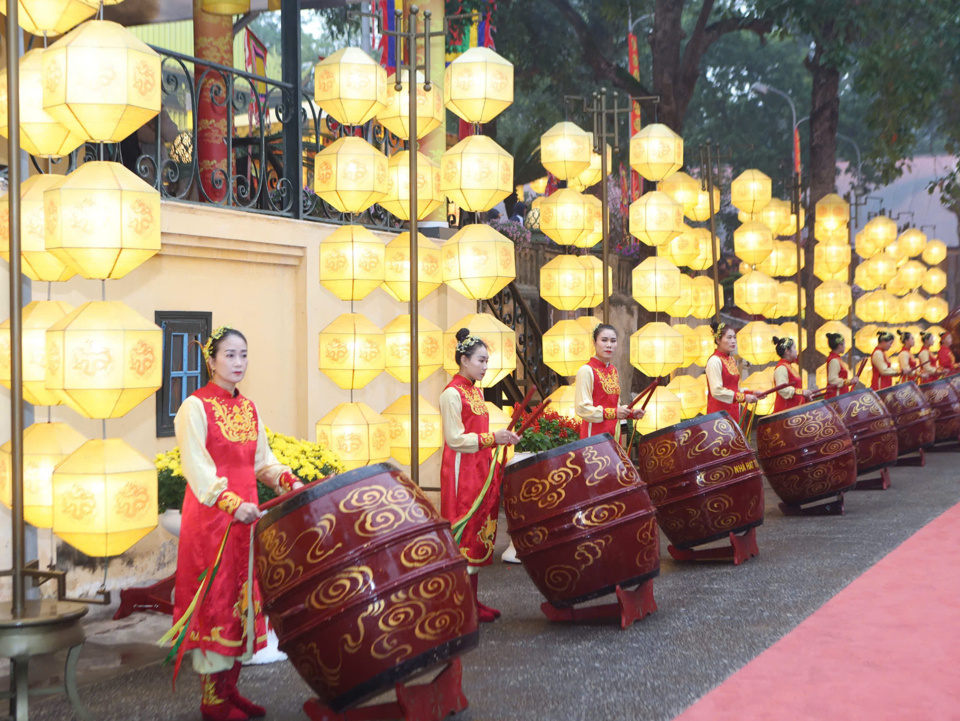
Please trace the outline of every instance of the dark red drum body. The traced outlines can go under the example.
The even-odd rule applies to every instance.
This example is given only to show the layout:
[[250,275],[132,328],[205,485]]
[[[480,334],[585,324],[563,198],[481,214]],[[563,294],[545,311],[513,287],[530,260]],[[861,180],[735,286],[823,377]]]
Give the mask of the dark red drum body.
[[762,524],[764,511],[762,472],[755,454],[748,444],[742,432],[725,410],[686,421],[643,437],[639,444],[640,476],[647,484],[649,495],[655,506],[660,528],[675,547],[683,549],[710,542]]
[[917,383],[911,381],[901,383],[876,392],[893,418],[898,438],[898,455],[902,456],[917,452],[934,444],[936,437],[936,431],[932,411]]
[[613,592],[616,587],[640,583],[660,573],[659,534],[654,508],[644,484],[636,470],[610,435],[605,433],[577,441],[514,463],[505,469],[503,485],[508,529],[524,567],[539,590],[556,607],[568,606]]
[[932,411],[935,427],[935,442],[937,443],[957,441],[960,436],[960,397],[948,378],[944,378],[919,385],[919,387]]
[[820,400],[764,417],[759,420],[757,430],[759,461],[772,488],[784,503],[796,506],[837,495],[856,484],[857,462],[851,437],[837,413],[828,401]]
[[858,475],[867,473],[894,465],[898,456],[898,445],[897,434],[893,419],[876,393],[870,389],[862,388],[839,395],[827,401],[837,412],[851,436],[857,460],[857,469]]
[[351,707],[417,673],[440,664],[478,644],[477,613],[465,561],[454,542],[448,521],[443,520],[421,491],[403,473],[386,463],[353,470],[288,494],[258,522],[255,538],[256,569],[267,613],[284,652],[323,703],[336,711]]

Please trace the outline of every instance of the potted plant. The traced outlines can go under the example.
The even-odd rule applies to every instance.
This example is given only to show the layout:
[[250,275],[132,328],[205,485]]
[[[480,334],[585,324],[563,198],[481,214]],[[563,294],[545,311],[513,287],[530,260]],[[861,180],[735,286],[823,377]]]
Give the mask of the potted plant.
[[[579,439],[581,420],[575,417],[571,417],[560,413],[550,407],[523,432],[520,442],[515,445],[515,457],[522,453],[537,453],[559,447]],[[521,417],[521,426],[526,419],[526,414]]]

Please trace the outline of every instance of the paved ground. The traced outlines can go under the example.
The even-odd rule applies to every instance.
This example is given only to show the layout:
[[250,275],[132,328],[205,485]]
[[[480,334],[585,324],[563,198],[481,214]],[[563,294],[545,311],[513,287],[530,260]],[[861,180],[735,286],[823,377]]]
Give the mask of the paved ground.
[[[739,567],[720,564],[677,565],[664,553],[662,572],[654,590],[660,611],[624,632],[613,626],[567,626],[548,623],[539,611],[540,596],[519,566],[496,564],[481,575],[481,598],[502,610],[504,618],[483,628],[480,648],[464,659],[464,688],[471,705],[455,721],[670,719],[783,635],[913,533],[960,500],[960,453],[931,454],[926,468],[893,469],[893,487],[885,492],[856,492],[847,495],[847,513],[844,517],[784,518],[776,508],[776,496],[767,488],[767,519],[758,534],[761,555]],[[176,695],[170,693],[170,670],[153,663],[156,652],[146,643],[166,626],[166,619],[146,619],[118,631],[109,624],[100,624],[84,650],[81,696],[97,719],[104,721],[184,721],[198,719],[198,684],[191,672],[182,675]],[[245,669],[241,685],[246,694],[270,708],[269,719],[305,718],[299,709],[310,693],[288,663]],[[30,717],[35,721],[72,718],[68,705],[58,697],[35,703]],[[502,529],[499,546],[506,545]]]

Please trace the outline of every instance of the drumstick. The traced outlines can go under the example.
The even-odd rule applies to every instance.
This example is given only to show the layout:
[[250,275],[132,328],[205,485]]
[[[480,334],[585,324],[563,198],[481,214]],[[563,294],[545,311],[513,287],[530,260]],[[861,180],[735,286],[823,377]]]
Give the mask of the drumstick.
[[552,401],[549,397],[535,408],[531,413],[517,432],[517,435],[522,436],[526,429],[527,429],[541,416]]
[[531,384],[522,402],[516,406],[515,406],[511,420],[507,427],[507,430],[513,430],[523,413],[526,409],[536,389],[535,385]]
[[658,377],[635,397],[627,407],[629,409],[633,409],[639,401],[643,399],[645,395],[652,394],[660,382],[660,378]]
[[870,358],[865,356],[862,360],[858,368],[856,373],[855,378],[859,379],[861,374],[864,369],[866,364]]
[[791,383],[785,383],[776,386],[766,391],[754,392],[753,395],[755,395],[758,400],[762,399],[771,394],[791,386]]

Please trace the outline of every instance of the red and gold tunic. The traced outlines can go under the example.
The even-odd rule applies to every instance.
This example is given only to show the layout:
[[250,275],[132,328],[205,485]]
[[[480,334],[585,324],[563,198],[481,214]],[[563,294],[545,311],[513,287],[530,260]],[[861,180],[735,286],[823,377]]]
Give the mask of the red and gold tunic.
[[[291,470],[278,462],[270,450],[254,404],[238,392],[234,394],[211,382],[187,398],[178,410],[175,426],[184,474],[188,482],[183,504],[175,590],[174,622],[182,616],[198,591],[200,575],[213,564],[226,529],[233,520],[233,514],[243,502],[258,503],[257,478],[278,490],[281,476]],[[186,650],[199,650],[193,656],[194,669],[201,673],[212,673],[232,666],[237,657],[245,657],[266,644],[266,628],[260,608],[260,593],[252,567],[251,548],[251,525],[238,523],[231,529],[217,574],[204,602],[193,612],[199,616],[185,643]]]
[[940,368],[945,369],[947,373],[952,372],[956,365],[956,360],[952,352],[951,348],[942,344],[937,354],[937,363]]
[[594,357],[578,370],[575,383],[575,411],[582,420],[579,437],[584,438],[603,433],[609,433],[619,440],[620,422],[616,417],[616,412],[620,402],[620,388],[618,370],[611,364],[607,364]]
[[875,349],[871,356],[872,374],[871,389],[875,391],[893,386],[893,378],[897,373],[884,354],[880,349]]
[[740,418],[740,405],[744,399],[744,393],[739,390],[740,373],[737,362],[729,355],[718,350],[708,359],[705,369],[708,384],[707,397],[707,414],[726,410],[737,423]]
[[900,376],[901,382],[913,381],[918,380],[920,363],[915,356],[911,354],[909,350],[903,348],[898,356],[898,360],[900,367]]
[[[443,422],[444,441],[440,473],[441,495],[441,515],[452,523],[461,518],[468,512],[482,490],[488,476],[495,444],[494,435],[489,430],[489,417],[481,389],[462,375],[456,374],[440,395],[440,409]],[[496,534],[500,480],[496,476],[487,492],[483,508],[489,507],[488,512],[477,512],[466,525],[460,543],[460,550],[472,568],[491,564]]]
[[920,373],[919,380],[920,383],[927,383],[937,379],[939,376],[937,370],[937,357],[928,346],[924,346],[917,355],[917,359]]
[[827,399],[833,398],[842,393],[850,392],[852,385],[846,381],[850,378],[850,373],[849,369],[843,361],[841,356],[834,351],[830,353],[827,359],[827,386],[823,397]]
[[778,391],[775,398],[773,409],[774,413],[797,407],[803,403],[805,398],[801,395],[802,381],[797,368],[794,363],[781,359],[774,368],[774,386],[789,384],[789,386]]

